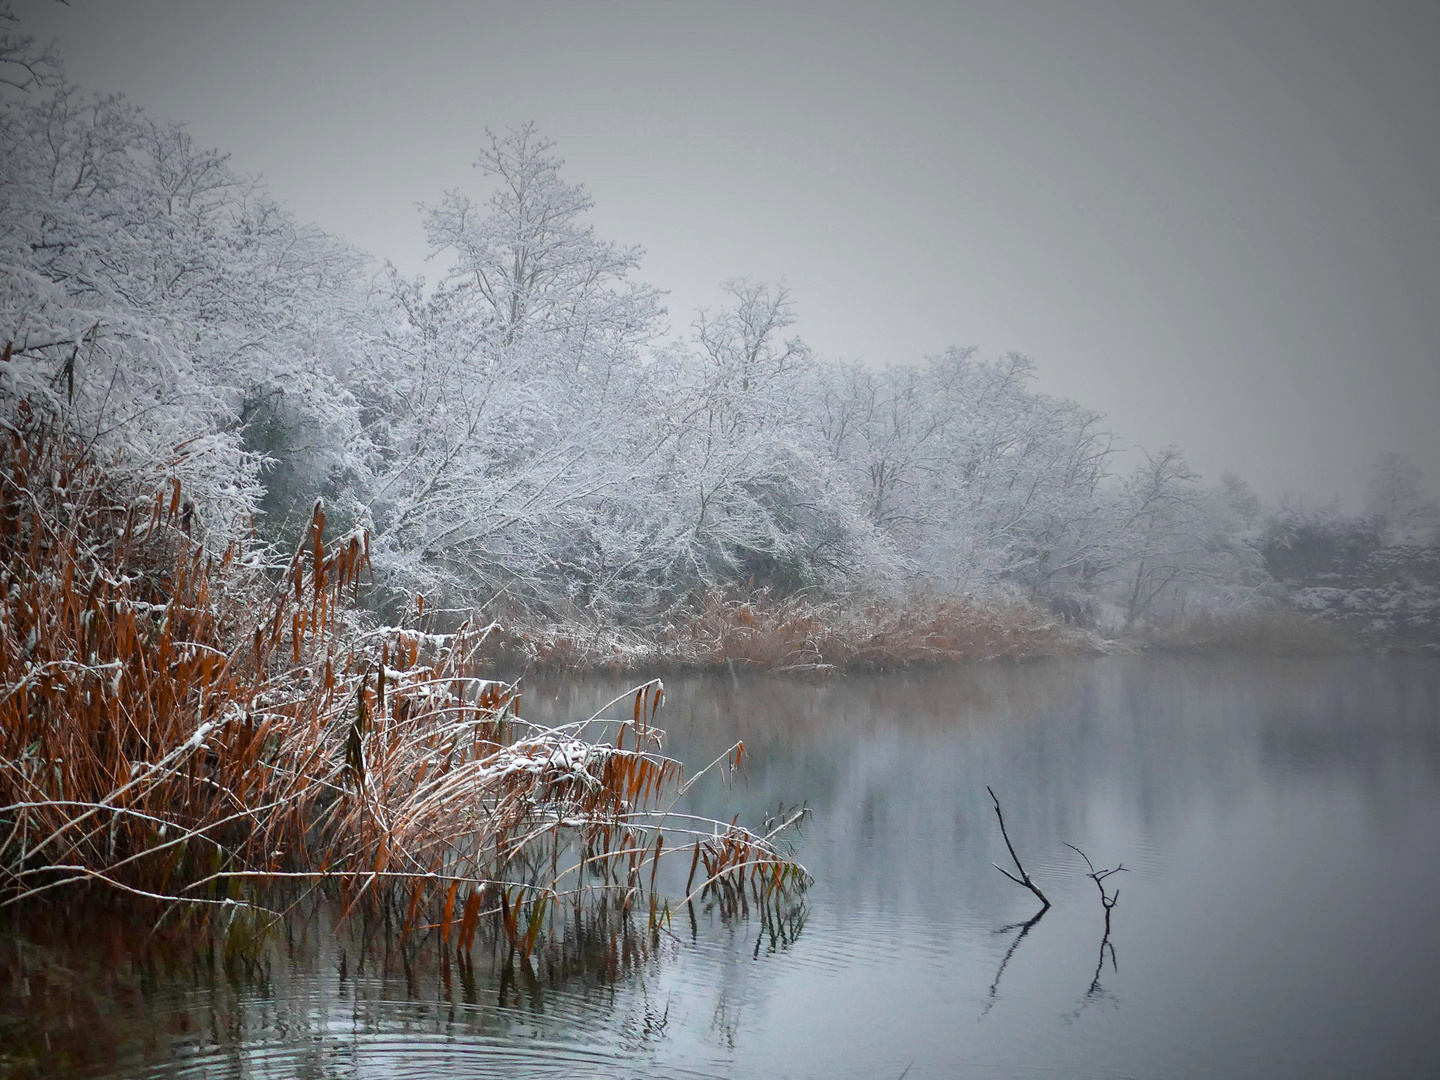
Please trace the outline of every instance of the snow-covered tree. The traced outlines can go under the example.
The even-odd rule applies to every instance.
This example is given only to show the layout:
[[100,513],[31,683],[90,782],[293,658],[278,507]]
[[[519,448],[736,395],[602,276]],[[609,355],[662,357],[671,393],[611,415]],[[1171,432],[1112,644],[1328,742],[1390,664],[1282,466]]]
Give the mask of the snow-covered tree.
[[[531,608],[627,619],[733,583],[876,592],[906,581],[941,589],[1111,594],[1132,623],[1181,609],[1188,599],[1230,603],[1256,587],[1258,504],[1237,479],[1203,490],[1172,447],[1121,479],[1110,475],[1111,440],[1093,411],[1035,391],[1033,362],[1014,353],[986,362],[969,349],[886,370],[823,362],[794,333],[795,307],[786,289],[741,279],[727,283],[725,305],[700,313],[687,339],[660,345],[663,295],[639,279],[641,250],[601,239],[586,219],[593,202],[532,124],[489,136],[475,164],[486,189],[478,198],[451,190],[422,214],[439,277],[408,280],[289,215],[257,182],[234,172],[227,159],[117,97],[87,96],[65,82],[56,58],[25,37],[0,0],[0,337],[11,349],[0,369],[0,397],[37,402],[116,468],[181,478],[211,529],[256,521],[270,538],[291,541],[317,495],[327,498],[331,519],[367,523],[384,603],[439,589],[467,607],[501,593]],[[1371,512],[1397,529],[1420,502],[1413,470],[1395,458],[1376,473]]]
[[269,462],[254,425],[259,418],[309,431],[310,473],[324,473],[351,462],[354,405],[338,379],[348,356],[360,257],[321,232],[298,225],[254,182],[232,173],[223,155],[198,148],[180,127],[159,123],[118,97],[88,97],[57,79],[11,79],[13,92],[0,99],[0,150],[7,178],[0,192],[0,335],[14,344],[4,377],[8,391],[30,397],[46,393],[76,435],[94,450],[127,466],[180,476],[212,525],[225,526],[258,507]]
[[659,484],[685,531],[677,539],[678,572],[707,584],[749,579],[787,587],[840,582],[861,572],[884,574],[885,553],[847,483],[814,435],[811,414],[815,360],[802,340],[783,336],[795,319],[787,290],[739,279],[724,286],[733,304],[716,312],[701,312],[690,344],[668,350],[657,359],[658,407],[653,412],[659,438],[649,458],[659,467]]
[[1424,496],[1423,472],[1413,460],[1395,452],[1386,452],[1377,456],[1372,463],[1365,487],[1365,510],[1388,539],[1398,542],[1424,540],[1434,535],[1440,527],[1440,510]]
[[663,311],[657,291],[632,279],[641,252],[600,240],[582,219],[592,202],[583,188],[564,182],[550,145],[529,125],[491,138],[475,165],[496,188],[483,205],[453,191],[425,216],[434,257],[451,260],[434,291],[390,274],[392,317],[375,362],[356,374],[369,437],[380,450],[371,506],[376,521],[379,560],[399,589],[426,583],[457,588],[468,597],[505,589],[527,598],[556,598],[562,569],[585,562],[595,537],[586,537],[602,497],[620,497],[635,436],[634,404],[641,391],[640,350],[655,332]]
[[824,376],[815,421],[832,457],[844,468],[873,521],[909,559],[909,570],[931,581],[963,588],[983,588],[1002,579],[1035,589],[1097,573],[1104,515],[1099,486],[1107,474],[1110,445],[1095,415],[1072,403],[1032,392],[1033,363],[1014,354],[991,363],[977,361],[972,350],[954,349],[922,367],[901,366],[874,373],[858,367],[836,369]]

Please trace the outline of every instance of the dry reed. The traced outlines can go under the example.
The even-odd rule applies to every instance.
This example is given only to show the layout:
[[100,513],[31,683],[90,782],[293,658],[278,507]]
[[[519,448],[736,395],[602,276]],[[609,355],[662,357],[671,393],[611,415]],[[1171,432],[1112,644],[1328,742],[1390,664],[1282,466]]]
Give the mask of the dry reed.
[[[448,634],[360,626],[349,603],[369,560],[363,531],[327,540],[323,510],[317,502],[306,541],[277,572],[237,541],[213,553],[193,534],[195,517],[177,481],[154,495],[120,490],[50,416],[11,400],[0,446],[0,905],[5,908],[70,886],[97,885],[167,904],[259,906],[278,883],[325,887],[338,898],[342,919],[359,905],[400,904],[400,932],[432,931],[447,948],[469,949],[481,920],[491,920],[522,959],[547,938],[566,909],[598,902],[627,915],[647,904],[652,929],[670,915],[654,893],[654,865],[667,853],[692,854],[706,869],[692,889],[728,909],[746,890],[778,908],[804,891],[809,877],[777,844],[794,815],[762,833],[671,812],[684,787],[680,763],[665,756],[654,718],[664,693],[658,679],[625,696],[629,715],[546,730],[520,718],[517,688],[481,677],[486,629],[467,624]],[[734,768],[744,748],[738,745],[700,773]]]
[[642,668],[712,669],[737,666],[772,671],[899,668],[923,664],[1071,654],[1096,648],[1088,633],[1062,624],[1035,605],[1023,601],[921,596],[902,601],[822,599],[803,594],[779,595],[765,588],[728,593],[713,591],[702,596],[694,607],[670,614],[656,629],[627,630],[572,621],[537,625],[525,633],[508,633],[492,652],[501,661],[535,668],[635,670]]

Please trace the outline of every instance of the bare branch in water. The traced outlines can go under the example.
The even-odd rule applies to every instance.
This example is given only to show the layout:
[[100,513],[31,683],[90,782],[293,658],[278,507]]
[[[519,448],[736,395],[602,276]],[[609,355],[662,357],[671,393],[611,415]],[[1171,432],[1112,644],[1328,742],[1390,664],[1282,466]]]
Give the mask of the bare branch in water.
[[1118,971],[1118,966],[1113,945],[1110,941],[1111,927],[1111,913],[1118,900],[1119,892],[1118,887],[1112,895],[1107,890],[1104,883],[1106,878],[1120,872],[1129,872],[1119,863],[1115,868],[1098,870],[1085,852],[1075,845],[1066,842],[1066,846],[1077,852],[1085,862],[1089,871],[1087,875],[1094,881],[1100,894],[1105,920],[1096,971],[1086,995],[1087,1000],[1093,998],[1102,992],[1100,981],[1107,952],[1112,964],[1112,971]]
[[1042,912],[1051,908],[1051,902],[1033,881],[1021,863],[1008,834],[998,798],[987,784],[987,791],[991,797],[1004,840],[1020,877],[1016,876],[992,861],[992,865],[1009,879],[1031,891],[1042,904]]
[[1066,842],[1066,846],[1077,852],[1084,860],[1090,873],[1086,874],[1094,881],[1099,891],[1105,916],[1105,935],[1107,939],[1110,932],[1111,912],[1118,900],[1119,892],[1118,886],[1113,894],[1108,893],[1103,881],[1110,876],[1120,872],[1129,872],[1121,863],[1112,869],[1097,870],[1087,854],[1076,846]]

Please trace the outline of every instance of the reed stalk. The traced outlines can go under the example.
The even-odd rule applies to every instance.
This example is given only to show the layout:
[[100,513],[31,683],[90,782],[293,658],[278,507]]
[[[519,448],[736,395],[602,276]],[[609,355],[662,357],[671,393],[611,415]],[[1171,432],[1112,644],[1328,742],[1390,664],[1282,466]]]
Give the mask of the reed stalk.
[[[130,490],[109,477],[53,419],[22,402],[7,401],[0,462],[0,909],[72,888],[95,885],[169,905],[262,907],[281,882],[328,890],[340,899],[341,917],[402,898],[402,933],[434,929],[447,947],[469,946],[480,920],[494,920],[523,960],[544,941],[567,906],[609,902],[628,912],[648,890],[655,923],[655,862],[699,843],[710,894],[744,892],[745,885],[790,899],[803,892],[809,877],[771,834],[673,815],[683,767],[663,752],[663,733],[654,722],[664,691],[657,679],[625,696],[629,714],[545,729],[522,719],[518,686],[486,679],[482,662],[491,627],[467,623],[448,633],[364,624],[352,604],[368,565],[368,537],[362,529],[332,538],[317,502],[304,543],[279,564],[237,539],[214,551],[196,531],[196,516],[177,480],[156,492]],[[738,765],[739,745],[717,767]]]

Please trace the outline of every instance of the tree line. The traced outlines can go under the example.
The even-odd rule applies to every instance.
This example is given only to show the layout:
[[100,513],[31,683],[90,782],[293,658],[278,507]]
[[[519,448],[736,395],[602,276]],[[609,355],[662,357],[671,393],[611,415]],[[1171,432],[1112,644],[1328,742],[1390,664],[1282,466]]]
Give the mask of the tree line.
[[[639,276],[643,251],[599,237],[586,218],[592,202],[533,124],[489,134],[476,162],[479,195],[443,191],[421,214],[438,276],[410,278],[292,216],[267,190],[175,125],[157,121],[120,97],[84,94],[5,11],[0,16],[0,337],[11,344],[0,378],[6,410],[43,403],[112,471],[180,481],[209,537],[254,531],[283,548],[301,538],[317,497],[335,523],[369,529],[377,609],[400,609],[417,592],[457,608],[502,602],[545,615],[631,621],[733,586],[901,597],[909,590],[972,594],[1002,591],[1053,598],[1062,617],[1132,625],[1272,601],[1283,593],[1273,563],[1296,516],[1262,504],[1238,476],[1205,486],[1172,446],[1118,470],[1116,439],[1097,412],[1036,390],[1034,362],[1017,354],[985,359],[969,348],[882,369],[821,359],[793,331],[796,303],[785,288],[741,278],[724,284],[725,305],[696,313],[687,334],[671,336],[664,294]],[[1391,461],[1388,477],[1414,531],[1430,528],[1408,462]]]

